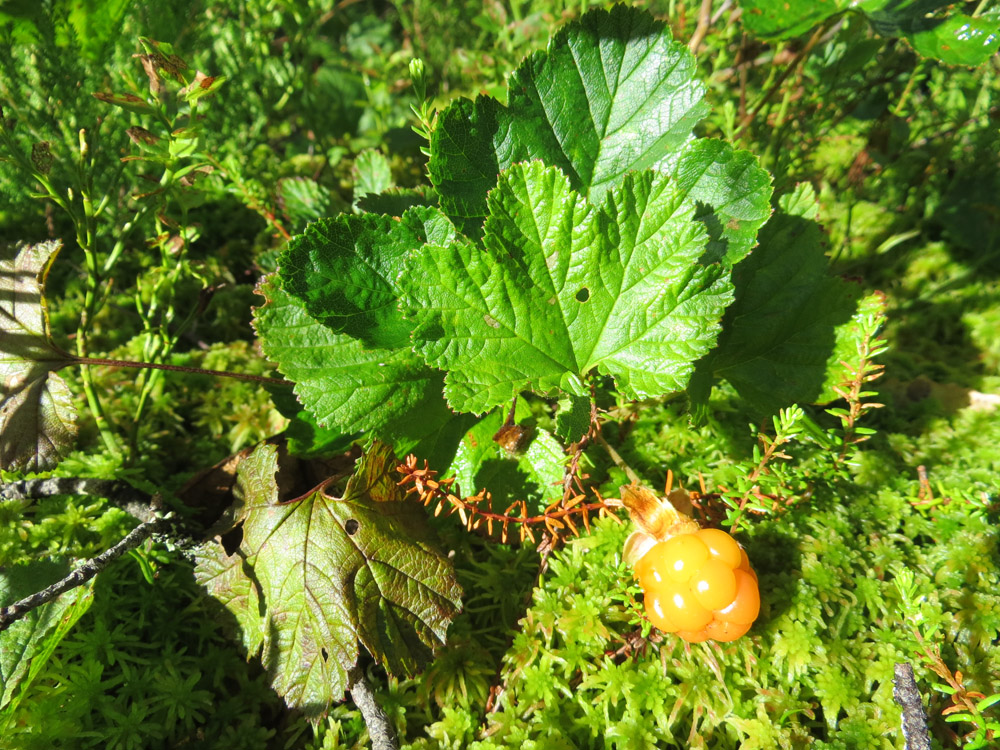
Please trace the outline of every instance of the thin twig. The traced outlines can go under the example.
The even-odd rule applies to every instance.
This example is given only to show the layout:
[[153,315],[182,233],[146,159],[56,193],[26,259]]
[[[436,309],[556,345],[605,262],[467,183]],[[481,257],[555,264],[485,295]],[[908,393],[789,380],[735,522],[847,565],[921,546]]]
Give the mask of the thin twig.
[[156,370],[223,377],[240,380],[284,386],[291,386],[292,382],[282,379],[250,374],[183,366],[144,362],[87,357],[74,357],[72,364],[103,366],[118,368],[129,368],[147,370]]
[[737,138],[746,130],[760,112],[777,92],[789,75],[797,69],[820,41],[830,26],[830,20],[816,29],[804,47],[800,50],[754,106],[751,112],[747,113],[743,118],[736,133]]
[[[717,23],[721,16],[732,7],[732,0],[725,0],[720,7],[712,16],[710,20],[711,25]],[[736,8],[730,17],[728,23],[733,24],[741,16],[742,8]]]
[[599,429],[595,431],[595,440],[602,445],[608,453],[612,460],[619,468],[623,470],[631,482],[641,485],[642,481],[638,475],[624,460],[612,446],[608,443]]
[[895,663],[894,668],[894,682],[893,697],[902,710],[901,728],[906,750],[930,750],[931,746],[925,714],[920,694],[915,683],[914,673],[911,665],[907,663]]
[[137,547],[154,533],[168,518],[168,514],[142,523],[134,529],[118,543],[101,554],[85,562],[64,578],[44,589],[1,609],[0,610],[0,632],[7,629],[12,623],[22,618],[30,611],[53,600],[66,591],[84,584],[108,566],[112,562],[123,554]]
[[702,0],[702,4],[699,13],[697,25],[689,43],[689,49],[691,53],[697,55],[698,50],[711,24],[713,0]]
[[374,690],[366,678],[363,670],[358,666],[354,666],[349,673],[349,690],[353,701],[361,713],[368,730],[372,750],[399,750],[399,741],[395,728],[385,712],[376,700]]

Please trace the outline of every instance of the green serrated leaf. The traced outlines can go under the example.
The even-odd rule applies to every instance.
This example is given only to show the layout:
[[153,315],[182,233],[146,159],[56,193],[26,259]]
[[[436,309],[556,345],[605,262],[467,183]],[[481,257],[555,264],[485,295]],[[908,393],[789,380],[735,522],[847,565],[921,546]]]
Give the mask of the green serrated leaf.
[[663,169],[676,178],[678,187],[688,200],[697,204],[696,218],[704,223],[711,239],[701,263],[721,262],[731,267],[744,258],[755,244],[758,231],[771,215],[771,175],[760,166],[756,157],[746,151],[737,150],[724,141],[713,139],[700,139],[689,143],[674,164]]
[[754,35],[765,38],[787,39],[804,34],[845,8],[848,4],[843,0],[739,0],[743,11],[741,18],[745,28]]
[[361,198],[356,202],[359,209],[365,212],[400,217],[409,209],[418,206],[436,206],[438,201],[436,192],[430,187],[421,186],[417,188],[391,188],[378,194],[369,194]]
[[310,458],[330,456],[347,451],[355,440],[360,437],[359,433],[346,434],[336,427],[328,428],[321,426],[311,412],[301,406],[290,388],[278,386],[267,387],[271,397],[272,402],[281,414],[289,420],[283,435],[286,439],[288,452],[292,455],[301,458]]
[[511,140],[506,136],[509,129],[507,112],[500,103],[490,97],[480,96],[474,101],[463,98],[453,101],[440,115],[430,141],[431,153],[427,168],[429,178],[440,198],[441,208],[464,234],[477,237],[481,232],[486,212],[486,195],[496,184],[501,162],[506,166],[516,161],[517,155],[510,150]]
[[401,432],[393,426],[400,420],[413,419],[408,412],[443,408],[441,375],[426,367],[419,357],[408,350],[365,349],[361,342],[333,331],[309,316],[302,302],[282,290],[272,275],[262,280],[258,291],[268,301],[254,311],[254,322],[264,353],[284,375],[294,381],[296,395],[322,426],[335,426],[345,433],[370,432],[384,436]]
[[[51,602],[34,609],[0,633],[0,731],[5,730],[25,690],[42,670],[57,645],[77,621],[89,608],[93,599],[92,587],[88,584],[70,590]],[[68,562],[60,559],[48,559],[14,566],[0,572],[0,608],[44,589],[67,575],[71,571]]]
[[[411,421],[404,423],[405,433],[393,437],[393,446],[398,457],[402,458],[409,454],[414,454],[421,462],[426,461],[431,468],[445,474],[452,466],[461,441],[468,431],[477,422],[473,415],[453,414],[444,406],[444,399],[439,397],[437,402],[442,408],[436,408],[424,413],[413,411]],[[404,431],[397,428],[397,434]]]
[[448,246],[429,244],[409,258],[402,280],[408,316],[414,321],[414,347],[433,366],[447,370],[445,394],[453,409],[480,413],[507,402],[523,389],[543,393],[558,389],[574,395],[586,395],[583,379],[594,370],[615,377],[619,391],[633,399],[678,391],[685,386],[695,360],[713,346],[722,312],[731,300],[732,288],[724,268],[697,265],[709,238],[670,178],[650,171],[626,177],[621,189],[610,191],[603,206],[597,209],[570,188],[569,181],[559,170],[532,162],[515,165],[501,175],[499,185],[491,194],[483,246],[459,238]]
[[523,147],[525,156],[559,167],[569,178],[573,188],[597,204],[610,188],[620,185],[627,172],[646,169],[680,148],[691,137],[691,128],[709,111],[703,100],[704,86],[695,76],[697,64],[684,45],[673,41],[668,27],[645,12],[619,4],[609,12],[598,10],[587,13],[579,22],[564,26],[551,40],[546,50],[529,56],[510,77],[508,108],[511,114],[511,136]]
[[827,364],[838,350],[838,326],[848,324],[857,308],[860,288],[828,275],[822,232],[817,223],[779,213],[761,230],[759,247],[732,274],[737,297],[725,316],[717,348],[699,362],[693,399],[707,398],[706,381],[718,376],[727,379],[754,410],[772,412],[791,403],[812,403],[826,400]]
[[348,671],[358,663],[359,641],[391,675],[411,676],[425,663],[434,648],[443,644],[449,623],[459,609],[461,592],[449,561],[438,550],[419,504],[404,502],[394,474],[395,460],[390,447],[376,442],[359,463],[340,498],[328,495],[322,486],[293,501],[280,502],[276,480],[277,458],[275,447],[263,444],[239,466],[238,481],[244,504],[243,538],[238,552],[228,557],[220,545],[202,547],[197,557],[196,578],[233,613],[249,637],[244,637],[250,656],[259,652],[274,688],[289,704],[313,718],[323,714],[349,688]]
[[281,179],[278,184],[278,194],[279,204],[294,229],[300,231],[310,222],[335,213],[330,191],[312,179],[301,177]]
[[[498,410],[480,420],[463,438],[454,461],[454,474],[458,488],[466,496],[484,489],[489,489],[492,502],[491,508],[496,512],[502,512],[515,501],[524,500],[530,513],[538,513],[548,505],[562,497],[562,482],[565,453],[557,440],[545,430],[533,430],[529,441],[518,454],[510,454],[492,439],[504,423],[504,414]],[[520,420],[530,415],[530,410],[519,404]]]
[[765,38],[787,39],[804,34],[839,13],[848,11],[863,12],[876,32],[885,37],[904,37],[920,55],[941,60],[947,64],[972,66],[982,64],[1000,49],[1000,18],[990,14],[974,17],[955,10],[956,3],[940,0],[741,0],[743,23],[751,33]]
[[431,138],[430,179],[439,192],[442,208],[468,236],[478,237],[486,214],[486,194],[497,183],[497,174],[519,160],[538,159],[565,172],[575,190],[596,203],[630,171],[650,168],[681,148],[691,137],[691,129],[707,112],[703,84],[695,79],[695,61],[684,45],[674,42],[667,27],[643,11],[620,5],[610,11],[594,10],[558,32],[545,50],[529,56],[510,77],[507,108],[488,97],[453,102],[442,114]]
[[796,183],[793,190],[780,196],[778,202],[783,213],[809,220],[815,220],[819,212],[819,204],[815,190],[809,182]]
[[995,16],[975,18],[964,14],[955,14],[936,24],[928,24],[926,28],[917,27],[904,35],[918,53],[926,57],[937,59],[952,65],[977,66],[983,64],[1000,49],[1000,20]]
[[76,413],[68,387],[55,371],[72,362],[73,358],[53,344],[50,338],[46,303],[43,290],[45,278],[61,245],[58,240],[31,245],[18,244],[15,258],[0,259],[0,400],[0,467],[9,470],[43,471],[52,468],[66,454],[76,435]]
[[376,149],[366,149],[358,154],[353,165],[352,173],[354,180],[354,200],[356,204],[363,196],[380,194],[394,186],[390,165],[386,156]]
[[942,0],[862,0],[856,6],[866,14],[877,34],[887,37],[903,36],[923,56],[938,59],[948,64],[973,66],[983,63],[1000,48],[1000,20],[994,15],[973,17],[962,12],[955,12],[956,4]]
[[556,428],[555,435],[567,443],[575,443],[589,430],[591,418],[591,405],[590,398],[585,396],[569,396],[559,399],[555,419]]
[[308,314],[338,333],[346,334],[372,348],[396,349],[409,345],[410,327],[398,309],[397,277],[402,273],[406,256],[426,242],[449,243],[455,233],[454,225],[435,208],[417,207],[406,211],[401,220],[370,214],[322,219],[311,224],[304,233],[293,238],[279,260],[279,273],[285,290],[302,301]]

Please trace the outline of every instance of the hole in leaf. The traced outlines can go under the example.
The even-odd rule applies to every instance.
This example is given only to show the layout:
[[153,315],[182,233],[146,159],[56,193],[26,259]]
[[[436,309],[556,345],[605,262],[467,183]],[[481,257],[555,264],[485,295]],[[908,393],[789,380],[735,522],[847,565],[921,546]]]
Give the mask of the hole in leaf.
[[348,535],[353,536],[357,532],[360,527],[360,523],[354,519],[348,519],[345,524],[345,530]]
[[329,659],[329,655],[326,649],[322,647],[321,651],[321,655],[323,660],[326,661]]
[[242,522],[234,528],[220,536],[220,540],[227,555],[233,555],[239,548],[242,542],[243,536]]
[[588,301],[590,296],[589,288],[583,287],[576,293],[575,298],[578,301],[582,303]]

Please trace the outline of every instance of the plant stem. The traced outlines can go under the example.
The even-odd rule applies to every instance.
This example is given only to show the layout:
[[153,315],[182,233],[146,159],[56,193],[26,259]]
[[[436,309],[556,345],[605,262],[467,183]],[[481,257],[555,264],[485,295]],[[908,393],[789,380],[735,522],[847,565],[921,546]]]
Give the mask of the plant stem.
[[696,55],[711,23],[712,16],[711,12],[712,10],[713,0],[702,0],[696,28],[689,43],[689,49],[691,53]]
[[[158,243],[161,256],[161,268],[171,268],[169,274],[154,285],[148,307],[143,310],[141,305],[137,305],[148,337],[144,343],[143,352],[144,361],[152,363],[168,356],[174,343],[167,330],[167,326],[172,321],[172,303],[168,303],[168,308],[159,317],[161,322],[154,329],[154,322],[159,311],[160,290],[165,285],[171,294],[175,291],[177,281],[184,266],[182,254],[175,258],[171,258],[165,249],[162,239],[166,228],[159,213],[155,218],[155,236],[160,239]],[[149,396],[160,382],[161,378],[156,372],[145,371],[135,380],[140,390],[132,421],[131,446],[133,450],[137,447],[140,426]],[[172,186],[174,171],[170,166],[164,168],[159,183],[161,190],[166,191]]]
[[[80,142],[80,158],[77,165],[80,192],[84,216],[78,217],[69,204],[64,206],[75,226],[78,244],[84,255],[87,274],[83,307],[76,333],[76,354],[81,358],[87,355],[90,324],[96,316],[101,303],[99,291],[104,278],[99,265],[95,249],[96,237],[96,216],[91,196],[92,187],[87,158],[86,134],[82,129],[79,134]],[[107,418],[93,380],[92,373],[85,368],[81,372],[81,382],[88,405],[103,443],[114,458],[121,459],[122,450],[116,435]],[[50,195],[55,191],[47,185]]]
[[358,666],[354,666],[347,675],[350,683],[348,689],[355,704],[359,710],[368,729],[369,737],[373,750],[399,750],[399,741],[395,728],[385,712],[376,700],[374,690],[366,678],[362,669]]
[[769,166],[773,173],[777,167],[777,157],[778,145],[781,140],[782,135],[788,108],[791,98],[791,90],[786,89],[783,95],[776,120],[770,130],[770,135],[767,148],[761,163]]
[[737,131],[737,137],[750,125],[764,107],[777,92],[784,82],[794,70],[798,69],[816,45],[833,24],[834,21],[832,17],[818,27],[806,44],[780,74],[774,80],[769,82],[765,90],[758,98],[751,110],[744,118]]
[[596,441],[602,445],[608,453],[612,460],[619,468],[623,470],[631,482],[642,485],[642,481],[636,472],[629,466],[615,449],[608,443],[599,429],[594,431]]
[[175,365],[100,358],[82,357],[76,357],[73,362],[81,365],[88,365],[178,372],[224,377],[240,380],[283,386],[289,386],[293,384],[285,379],[241,373]]
[[925,66],[925,62],[922,58],[914,68],[901,95],[899,100],[893,109],[892,114],[897,117],[901,116],[905,105],[916,83],[921,77]]

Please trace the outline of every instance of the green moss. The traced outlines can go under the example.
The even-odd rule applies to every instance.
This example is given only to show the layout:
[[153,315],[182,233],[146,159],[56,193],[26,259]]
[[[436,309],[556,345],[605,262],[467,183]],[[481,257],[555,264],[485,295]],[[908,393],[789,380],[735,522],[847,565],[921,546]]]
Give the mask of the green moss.
[[[685,644],[672,636],[647,644],[644,653],[617,654],[633,627],[615,599],[630,587],[630,574],[620,566],[620,547],[628,530],[607,520],[597,524],[593,535],[573,541],[555,555],[505,659],[505,691],[500,711],[488,716],[483,747],[513,747],[532,740],[542,745],[555,736],[572,746],[644,747],[804,747],[819,737],[821,748],[896,747],[900,714],[890,695],[893,663],[916,660],[917,641],[902,609],[893,571],[902,566],[921,573],[925,623],[941,622],[938,642],[955,660],[954,667],[980,678],[985,689],[1000,679],[996,654],[987,653],[997,634],[998,532],[974,506],[957,507],[936,519],[928,519],[895,494],[858,494],[851,502],[819,510],[805,508],[756,526],[745,544],[759,571],[763,601],[762,614],[749,636],[733,644]],[[917,669],[923,689],[937,678]]]

